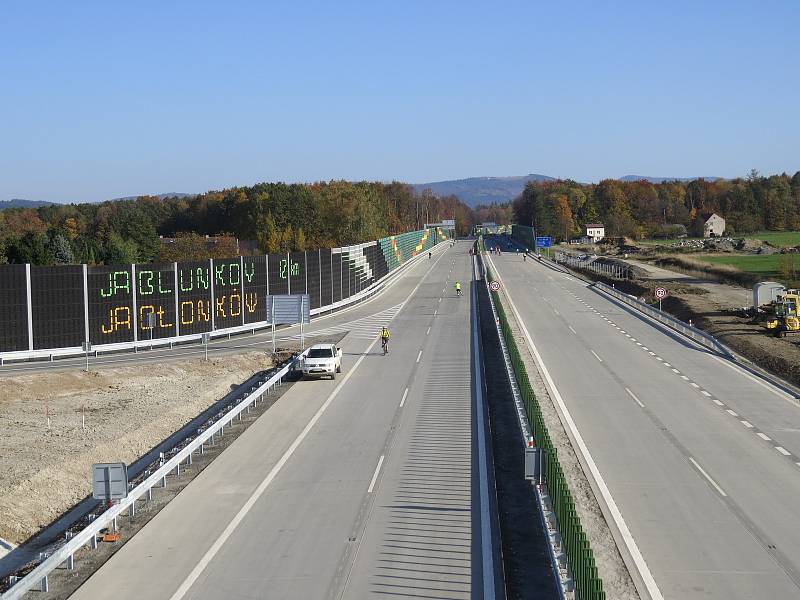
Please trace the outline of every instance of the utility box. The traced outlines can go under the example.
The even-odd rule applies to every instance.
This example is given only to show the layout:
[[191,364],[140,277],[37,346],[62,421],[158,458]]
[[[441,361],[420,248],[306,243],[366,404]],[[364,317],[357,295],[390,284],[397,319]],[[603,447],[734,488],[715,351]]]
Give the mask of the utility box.
[[545,462],[546,458],[543,449],[538,447],[529,447],[525,449],[525,479],[536,482],[540,484],[544,482],[545,466]]

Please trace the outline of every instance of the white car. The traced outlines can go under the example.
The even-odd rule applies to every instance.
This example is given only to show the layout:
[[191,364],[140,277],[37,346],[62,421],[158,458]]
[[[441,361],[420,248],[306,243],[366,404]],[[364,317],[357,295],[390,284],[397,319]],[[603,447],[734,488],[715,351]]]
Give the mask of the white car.
[[341,373],[341,363],[342,351],[334,344],[317,344],[310,348],[302,363],[302,371],[304,376],[313,377],[318,377],[329,376],[334,380],[337,373]]

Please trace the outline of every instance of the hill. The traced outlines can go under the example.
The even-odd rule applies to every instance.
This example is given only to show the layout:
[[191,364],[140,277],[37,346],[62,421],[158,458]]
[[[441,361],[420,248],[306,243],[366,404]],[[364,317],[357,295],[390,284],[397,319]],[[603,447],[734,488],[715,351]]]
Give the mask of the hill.
[[55,204],[51,202],[20,199],[10,199],[12,200],[0,201],[0,211],[12,208],[36,208],[53,204]]
[[689,182],[698,179],[703,179],[707,181],[715,181],[720,180],[723,178],[715,177],[686,177],[682,178],[676,177],[658,177],[634,175],[627,175],[620,178],[618,180],[628,182],[644,180],[648,181],[651,183],[657,184],[676,181],[683,182]]
[[462,202],[473,208],[477,205],[508,202],[521,194],[526,184],[530,181],[551,181],[555,178],[538,174],[531,174],[520,176],[498,177],[475,177],[463,179],[416,184],[411,185],[418,193],[430,188],[435,195],[440,196],[456,195]]

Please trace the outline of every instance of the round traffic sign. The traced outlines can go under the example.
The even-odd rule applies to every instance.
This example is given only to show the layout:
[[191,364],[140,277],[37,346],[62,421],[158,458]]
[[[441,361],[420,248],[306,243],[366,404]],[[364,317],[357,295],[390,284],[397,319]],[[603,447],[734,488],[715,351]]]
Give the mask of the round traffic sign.
[[667,295],[667,291],[664,287],[659,287],[655,289],[655,297],[659,299],[664,299]]
[[497,281],[491,281],[490,284],[490,290],[494,292],[498,292],[500,289],[500,283]]

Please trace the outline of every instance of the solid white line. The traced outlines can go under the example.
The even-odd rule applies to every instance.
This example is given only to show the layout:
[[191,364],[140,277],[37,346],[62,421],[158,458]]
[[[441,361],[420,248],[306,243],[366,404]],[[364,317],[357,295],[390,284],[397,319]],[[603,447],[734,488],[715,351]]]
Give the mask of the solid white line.
[[728,362],[728,361],[716,356],[709,355],[714,359],[731,369],[735,371],[773,393],[783,399],[787,402],[795,406],[800,406],[797,400],[788,395],[772,385],[747,373],[739,367]]
[[380,471],[382,465],[384,461],[384,455],[381,455],[378,462],[368,488],[367,493],[372,493]]
[[409,389],[407,387],[404,392],[399,406],[402,408],[404,405],[406,398],[408,394]]
[[330,405],[378,340],[374,339],[365,352],[354,364],[341,381],[284,453],[221,534],[215,541],[186,578],[170,598],[170,600],[181,600],[200,576],[238,526],[275,478],[289,459]]
[[770,437],[763,433],[760,432],[756,434],[764,441],[772,441],[772,439]]
[[603,362],[601,358],[592,350],[590,348],[590,351],[595,357],[599,362]]
[[[503,292],[508,300],[516,319],[535,358],[543,376],[563,416],[569,430],[586,462],[593,479],[596,483],[605,503],[652,600],[663,600],[663,596],[614,499],[574,421],[565,403],[535,345],[505,285],[503,285]],[[503,282],[491,258],[487,257],[502,286]]]
[[431,329],[430,325],[427,329],[426,334],[427,335],[429,335],[431,330]]
[[693,464],[700,472],[716,489],[722,496],[726,497],[727,495],[723,489],[719,486],[693,458],[689,456],[689,459]]
[[626,387],[625,389],[628,394],[638,403],[641,408],[644,408],[644,404],[640,401],[630,389]]
[[776,445],[775,450],[777,450],[777,451],[785,456],[789,456],[792,454],[791,453],[782,447]]
[[752,429],[754,426],[746,420],[741,420],[740,422],[746,427],[750,429]]
[[571,326],[568,326],[568,327],[573,333],[577,335],[577,333],[575,329]]
[[416,360],[416,363],[419,363],[421,358],[422,352],[422,350],[420,350],[418,354],[418,356]]

